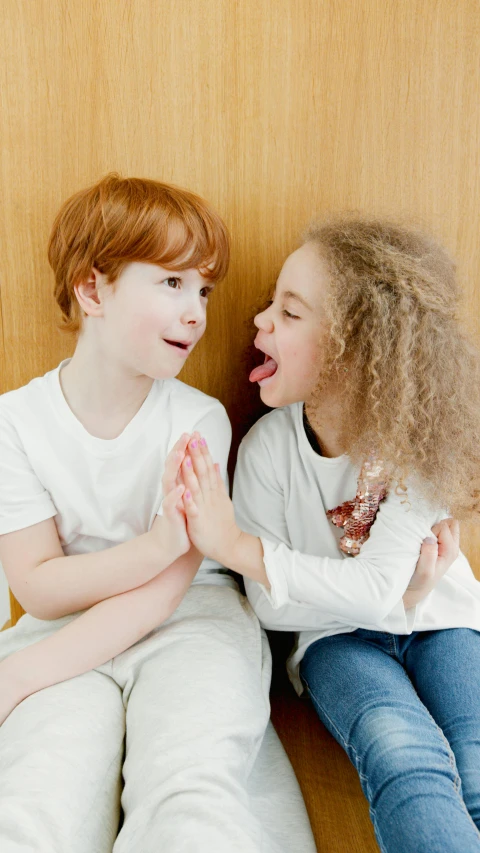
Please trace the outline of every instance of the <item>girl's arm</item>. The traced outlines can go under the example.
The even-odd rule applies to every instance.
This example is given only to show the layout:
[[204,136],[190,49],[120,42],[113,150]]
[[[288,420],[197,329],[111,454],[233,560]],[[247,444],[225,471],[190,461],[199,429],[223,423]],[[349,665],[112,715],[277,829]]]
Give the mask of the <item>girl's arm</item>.
[[[206,446],[193,447],[191,442],[182,469],[187,491],[184,496],[189,534],[192,542],[250,580],[262,585],[263,595],[271,610],[293,610],[295,625],[281,625],[285,631],[305,624],[305,610],[327,613],[348,624],[378,624],[388,615],[398,621],[400,631],[408,629],[407,618],[402,598],[414,573],[422,541],[430,532],[430,524],[412,511],[408,513],[400,498],[395,495],[382,504],[369,539],[362,548],[362,555],[354,558],[335,558],[315,556],[292,550],[285,541],[284,530],[274,541],[242,531],[236,524],[232,505],[215,471]],[[279,496],[265,488],[264,477],[261,482],[261,510],[264,520],[274,513]],[[251,489],[244,497],[246,503],[258,505],[258,495],[254,496]]]

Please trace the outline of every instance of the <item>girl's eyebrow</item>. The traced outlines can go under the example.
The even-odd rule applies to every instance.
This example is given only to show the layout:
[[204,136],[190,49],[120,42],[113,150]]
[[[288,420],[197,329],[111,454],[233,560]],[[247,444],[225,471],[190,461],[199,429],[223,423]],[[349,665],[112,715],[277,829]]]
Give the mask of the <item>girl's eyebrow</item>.
[[299,294],[290,290],[288,290],[283,293],[284,298],[288,298],[293,299],[299,302],[306,308],[311,311],[313,311],[313,309],[307,301]]

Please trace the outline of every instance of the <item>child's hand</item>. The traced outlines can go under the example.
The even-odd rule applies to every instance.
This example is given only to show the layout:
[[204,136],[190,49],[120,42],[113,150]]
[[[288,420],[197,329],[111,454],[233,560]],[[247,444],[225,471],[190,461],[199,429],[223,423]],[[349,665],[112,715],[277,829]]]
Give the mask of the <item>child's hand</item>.
[[404,607],[408,609],[414,606],[424,599],[436,586],[439,581],[448,570],[459,554],[459,522],[449,517],[435,525],[432,529],[433,536],[428,538],[423,542],[417,566],[403,597]]
[[167,456],[162,482],[164,498],[162,504],[163,515],[155,517],[150,533],[161,550],[171,550],[174,555],[173,559],[176,559],[189,551],[191,545],[187,531],[186,522],[182,499],[185,487],[181,480],[181,467],[184,460],[187,446],[190,436],[184,433]]
[[191,541],[201,553],[227,566],[241,532],[235,522],[234,509],[220,474],[219,465],[214,465],[205,440],[195,433],[188,445],[186,456],[182,464],[182,474],[185,487],[183,503],[187,519],[187,530]]

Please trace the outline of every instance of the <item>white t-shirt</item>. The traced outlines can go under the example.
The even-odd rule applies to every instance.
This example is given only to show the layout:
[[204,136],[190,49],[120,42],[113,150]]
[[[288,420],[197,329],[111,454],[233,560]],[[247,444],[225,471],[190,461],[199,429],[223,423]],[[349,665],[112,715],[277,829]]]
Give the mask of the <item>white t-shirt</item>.
[[[230,423],[224,407],[215,399],[175,379],[155,381],[141,408],[118,437],[108,440],[92,436],[73,414],[64,397],[58,374],[66,361],[54,370],[18,389],[0,396],[0,534],[16,531],[54,517],[62,547],[66,556],[100,551],[124,542],[148,531],[160,509],[163,496],[161,482],[166,456],[183,432],[198,430],[204,437],[225,478],[231,435]],[[204,559],[194,582],[236,584],[231,575],[215,561]]]
[[369,537],[357,557],[348,557],[337,546],[343,532],[328,520],[325,512],[356,496],[358,472],[346,455],[336,458],[325,458],[313,451],[305,432],[302,403],[272,411],[261,419],[250,431],[241,444],[235,474],[233,497],[239,527],[262,538],[265,568],[271,585],[270,592],[263,585],[245,579],[247,594],[263,626],[272,629],[299,632],[289,664],[290,676],[299,693],[302,689],[298,674],[298,666],[308,646],[317,639],[362,628],[399,634],[455,627],[467,627],[480,630],[480,583],[476,580],[464,555],[460,555],[436,587],[418,606],[405,612],[402,597],[414,571],[423,539],[431,533],[431,526],[447,514],[433,510],[408,490],[409,504],[392,490],[381,504]]

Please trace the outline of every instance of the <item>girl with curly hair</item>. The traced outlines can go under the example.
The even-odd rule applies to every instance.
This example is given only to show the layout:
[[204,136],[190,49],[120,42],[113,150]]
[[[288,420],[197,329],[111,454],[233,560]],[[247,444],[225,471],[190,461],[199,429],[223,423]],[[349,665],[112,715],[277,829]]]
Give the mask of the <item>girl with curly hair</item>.
[[479,520],[480,357],[458,323],[459,298],[453,261],[433,240],[413,230],[387,222],[346,215],[311,226],[301,247],[284,262],[271,304],[254,319],[258,332],[254,343],[266,359],[249,377],[259,383],[262,401],[274,409],[252,428],[240,447],[234,486],[234,510],[204,442],[191,446],[182,467],[186,491],[183,497],[190,539],[199,550],[244,575],[248,597],[265,628],[298,632],[288,668],[297,692],[307,691],[321,720],[346,751],[358,771],[380,847],[384,853],[462,853],[480,851],[480,585],[461,552],[422,600],[407,597],[419,549],[434,527],[439,555],[457,530],[446,522],[447,509],[459,518]]

